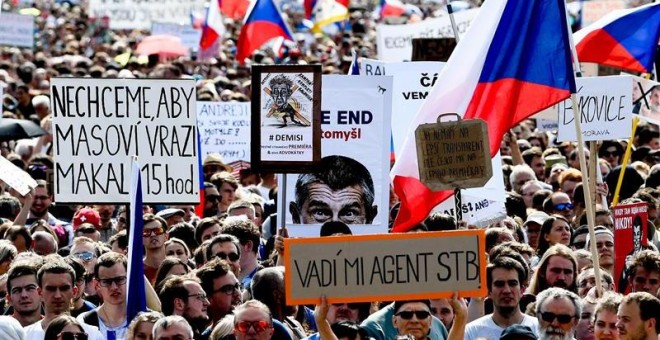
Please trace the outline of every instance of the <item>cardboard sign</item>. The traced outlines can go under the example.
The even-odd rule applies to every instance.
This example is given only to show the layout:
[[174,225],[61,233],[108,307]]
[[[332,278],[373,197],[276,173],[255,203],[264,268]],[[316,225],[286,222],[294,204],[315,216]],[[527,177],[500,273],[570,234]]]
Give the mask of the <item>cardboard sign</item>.
[[195,12],[201,13],[204,9],[204,0],[188,0],[184,1],[176,0],[152,0],[148,1],[136,0],[89,0],[89,7],[90,16],[97,17],[109,16],[110,20],[110,29],[140,29],[149,30],[154,21],[182,24],[191,24],[191,20],[190,13]]
[[583,28],[593,23],[599,19],[612,12],[612,11],[626,8],[626,1],[622,0],[600,0],[598,1],[585,1],[581,2],[582,10],[582,21],[581,23]]
[[[630,137],[632,126],[632,79],[628,76],[577,78],[578,103],[581,113],[581,127],[584,141],[596,141],[609,140],[621,138],[626,139]],[[558,141],[576,141],[573,105],[572,101],[568,99],[556,105],[558,116]]]
[[53,151],[55,163],[55,200],[59,203],[129,203],[131,157],[135,155],[143,166],[141,170],[142,178],[143,199],[144,203],[195,204],[199,202],[199,178],[195,84],[194,80],[144,79],[125,79],[53,78],[51,84],[51,103],[53,119]]
[[478,119],[447,122],[443,122],[436,124],[422,124],[415,130],[420,180],[431,189],[436,191],[449,189],[481,187],[491,178],[492,172],[487,127],[485,121]]
[[621,205],[614,207],[614,233],[615,255],[614,277],[616,286],[619,292],[626,293],[631,291],[624,273],[628,263],[634,255],[641,251],[643,247],[647,246],[648,204],[645,202],[631,204]]
[[451,55],[457,44],[456,39],[454,38],[413,38],[413,44],[412,61],[437,61],[446,62]]
[[321,65],[272,66],[256,65],[252,67],[252,137],[251,164],[256,169],[266,169],[270,171],[299,173],[311,169],[320,159],[320,151]]
[[[392,62],[399,61],[410,61],[413,49],[412,42],[414,38],[451,38],[455,37],[448,15],[444,17],[429,19],[416,23],[397,25],[389,25],[381,24],[377,26],[377,34],[378,56],[379,60]],[[455,22],[460,36],[464,35],[480,9],[475,8],[454,13]]]
[[251,144],[250,139],[250,102],[197,102],[197,123],[199,128],[202,157],[211,153],[219,153],[227,164],[239,160],[246,161],[250,161],[250,148]]
[[151,35],[172,35],[180,38],[183,45],[194,51],[199,49],[199,43],[201,38],[202,32],[200,29],[196,29],[188,25],[183,25],[172,23],[153,22],[151,29]]
[[36,181],[26,172],[15,165],[4,157],[0,157],[0,179],[5,183],[11,187],[23,196],[29,193],[31,189],[36,187],[37,185]]
[[0,14],[0,45],[33,48],[34,44],[34,37],[35,33],[34,26],[34,16],[28,15],[23,15],[5,12],[5,13]]
[[462,231],[350,236],[339,236],[319,238],[285,239],[285,264],[287,268],[285,275],[286,299],[287,305],[314,304],[319,302],[321,295],[326,295],[330,303],[362,302],[449,298],[456,290],[463,297],[484,296],[487,290],[486,281],[485,230],[463,230]]
[[[331,219],[341,221],[348,224],[353,234],[366,234],[387,233],[389,217],[388,213],[390,180],[389,175],[389,142],[390,118],[392,107],[392,77],[327,75],[323,76],[321,124],[322,132],[322,156],[319,170],[309,173],[286,176],[286,185],[281,181],[277,181],[281,186],[278,195],[279,216],[285,216],[285,222],[290,236],[319,237],[321,225]],[[313,195],[309,189],[328,188],[327,195]],[[358,191],[359,195],[341,196],[348,189]]]
[[[655,81],[636,76],[632,76],[633,82],[633,93],[632,97],[633,103],[633,113],[638,115],[642,119],[657,125],[660,125],[660,83]],[[652,96],[655,92],[656,96]]]
[[393,105],[391,121],[392,139],[395,155],[399,155],[404,141],[407,136],[413,118],[435,84],[441,71],[446,63],[442,62],[384,62],[372,59],[364,59],[361,63],[361,67],[360,74],[366,75],[393,76]]

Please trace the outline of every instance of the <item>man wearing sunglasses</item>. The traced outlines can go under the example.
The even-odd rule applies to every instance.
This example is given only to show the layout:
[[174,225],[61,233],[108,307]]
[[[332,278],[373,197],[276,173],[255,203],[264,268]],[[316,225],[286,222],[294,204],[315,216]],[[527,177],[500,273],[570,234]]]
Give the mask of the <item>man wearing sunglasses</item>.
[[234,315],[234,334],[237,340],[270,340],[274,333],[273,320],[270,311],[266,305],[257,300],[250,300],[235,308]]
[[206,249],[206,259],[210,260],[214,258],[218,258],[226,261],[230,264],[232,272],[237,276],[239,275],[241,268],[240,264],[241,250],[239,240],[234,236],[227,234],[218,234],[212,238]]
[[574,335],[582,310],[582,303],[579,297],[574,293],[561,288],[553,287],[545,290],[537,295],[536,307],[535,311],[537,315],[539,324],[539,340],[568,340],[573,339]]
[[543,206],[544,210],[548,215],[556,214],[560,215],[564,217],[570,222],[572,222],[575,216],[574,206],[569,197],[566,193],[560,192],[555,192],[548,197],[545,201]]
[[100,300],[97,294],[95,285],[91,284],[92,273],[94,273],[94,269],[97,262],[98,254],[97,244],[92,240],[83,236],[75,237],[71,250],[70,255],[80,260],[84,266],[86,271],[90,278],[85,286],[86,301],[87,300],[96,305],[100,304]]
[[157,271],[160,265],[166,259],[166,249],[164,244],[168,240],[167,227],[167,222],[162,218],[150,213],[143,215],[143,219],[144,227],[142,237],[145,250],[144,267],[144,271],[145,275],[153,286],[155,280]]
[[208,313],[209,299],[199,282],[199,279],[179,276],[174,276],[167,279],[163,285],[159,295],[162,305],[162,312],[166,315],[178,315],[184,317],[193,329],[196,337],[203,331],[208,324],[209,318]]
[[201,282],[203,288],[210,301],[209,309],[207,310],[213,324],[202,333],[204,335],[210,334],[213,328],[223,317],[232,312],[235,307],[241,304],[241,290],[240,283],[232,271],[230,265],[227,261],[218,258],[214,258],[209,261],[196,272],[197,277]]
[[264,268],[259,263],[259,253],[262,240],[259,228],[252,221],[236,217],[230,217],[225,220],[224,225],[221,229],[223,233],[235,236],[238,239],[240,248],[240,274],[238,275],[243,287],[249,287],[252,279],[256,272]]

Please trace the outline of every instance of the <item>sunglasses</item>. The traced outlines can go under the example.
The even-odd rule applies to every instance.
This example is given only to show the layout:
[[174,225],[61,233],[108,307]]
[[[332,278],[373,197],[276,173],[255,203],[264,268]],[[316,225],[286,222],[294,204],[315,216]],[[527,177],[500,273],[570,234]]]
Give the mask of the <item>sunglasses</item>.
[[235,262],[239,260],[240,256],[236,253],[233,252],[228,254],[221,252],[218,253],[214,256],[223,260],[227,260],[227,259],[231,262]]
[[127,281],[127,277],[125,276],[121,276],[119,277],[110,278],[102,279],[98,278],[97,280],[102,287],[111,287],[114,282],[117,286],[121,286],[124,285]]
[[571,203],[562,203],[554,205],[554,209],[558,211],[569,211],[574,209],[574,205]]
[[219,202],[221,197],[222,196],[216,195],[207,195],[209,196],[205,196],[205,200],[211,202]]
[[161,227],[158,228],[146,229],[143,231],[143,237],[158,236],[159,236],[165,233],[165,229]]
[[395,315],[400,317],[403,319],[408,320],[412,319],[413,315],[419,320],[425,319],[429,317],[431,315],[429,311],[403,311],[395,314]]
[[60,336],[62,340],[87,340],[89,336],[85,333],[64,332],[63,332],[58,335]]
[[558,322],[562,324],[566,324],[572,321],[572,319],[576,317],[575,316],[564,314],[557,314],[550,312],[544,312],[540,313],[542,320],[546,322],[553,322],[556,318]]
[[603,153],[603,157],[619,157],[619,153],[615,151],[606,151]]
[[268,321],[262,320],[258,320],[260,321],[243,321],[239,322],[235,325],[235,329],[241,333],[245,333],[249,332],[250,328],[254,328],[255,333],[260,333],[270,328],[270,324]]
[[235,291],[239,291],[240,292],[241,287],[240,283],[236,282],[238,283],[225,285],[214,291],[213,293],[220,292],[225,293],[223,294],[229,295],[233,294]]
[[96,253],[95,255],[94,253],[87,251],[79,253],[71,254],[75,257],[86,262],[90,261],[96,257]]

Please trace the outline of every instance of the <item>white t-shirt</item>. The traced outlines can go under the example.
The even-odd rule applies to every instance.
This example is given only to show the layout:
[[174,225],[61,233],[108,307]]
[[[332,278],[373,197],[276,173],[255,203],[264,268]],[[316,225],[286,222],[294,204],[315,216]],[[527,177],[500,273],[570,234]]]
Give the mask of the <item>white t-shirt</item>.
[[[42,328],[41,320],[23,328],[26,334],[25,340],[44,340],[45,336],[45,329]],[[88,336],[89,340],[105,340],[105,339],[96,327],[85,324],[82,324],[83,329]]]
[[[113,328],[108,328],[105,324],[102,318],[100,316],[98,317],[99,325],[98,329],[101,335],[105,335],[103,339],[110,339],[110,336],[108,336],[108,332],[110,331],[115,333],[114,340],[125,340],[126,334],[128,327],[128,323],[126,320],[121,326]],[[83,314],[78,315],[77,320],[84,324]],[[98,316],[99,306],[95,310]],[[93,328],[94,326],[89,325]]]
[[[505,328],[498,326],[492,319],[492,314],[489,314],[471,322],[466,325],[465,336],[465,340],[473,340],[480,337],[490,340],[498,340]],[[538,319],[525,314],[521,325],[529,326],[538,337]]]

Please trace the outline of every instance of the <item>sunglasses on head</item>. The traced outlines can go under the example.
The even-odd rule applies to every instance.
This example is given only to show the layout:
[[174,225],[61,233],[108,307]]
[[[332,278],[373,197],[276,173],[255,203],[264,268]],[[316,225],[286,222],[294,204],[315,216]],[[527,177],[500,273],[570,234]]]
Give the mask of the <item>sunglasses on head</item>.
[[416,318],[420,320],[428,318],[431,315],[429,311],[401,311],[394,315],[401,317],[403,319],[408,320],[412,319],[413,315],[417,317]]
[[254,328],[255,333],[260,333],[270,328],[270,324],[268,321],[262,320],[258,320],[260,321],[243,321],[239,322],[235,325],[235,329],[241,333],[245,333],[249,332],[250,328]]
[[97,256],[94,253],[87,251],[84,252],[79,253],[71,254],[75,257],[84,261],[90,261]]
[[239,260],[240,256],[236,253],[233,252],[228,254],[221,252],[220,252],[215,255],[215,256],[223,260],[228,260],[231,262],[235,262]]
[[554,209],[558,211],[567,211],[572,210],[574,209],[574,205],[571,203],[560,203],[555,205],[554,204]]
[[160,227],[159,228],[145,229],[143,232],[143,237],[158,236],[159,236],[165,233],[165,232],[164,228]]
[[570,315],[566,314],[557,314],[550,312],[544,312],[540,313],[542,320],[546,322],[553,322],[556,318],[558,322],[562,324],[566,324],[572,321],[572,320],[575,316]]
[[89,336],[85,333],[65,332],[63,332],[59,334],[62,340],[87,340]]

